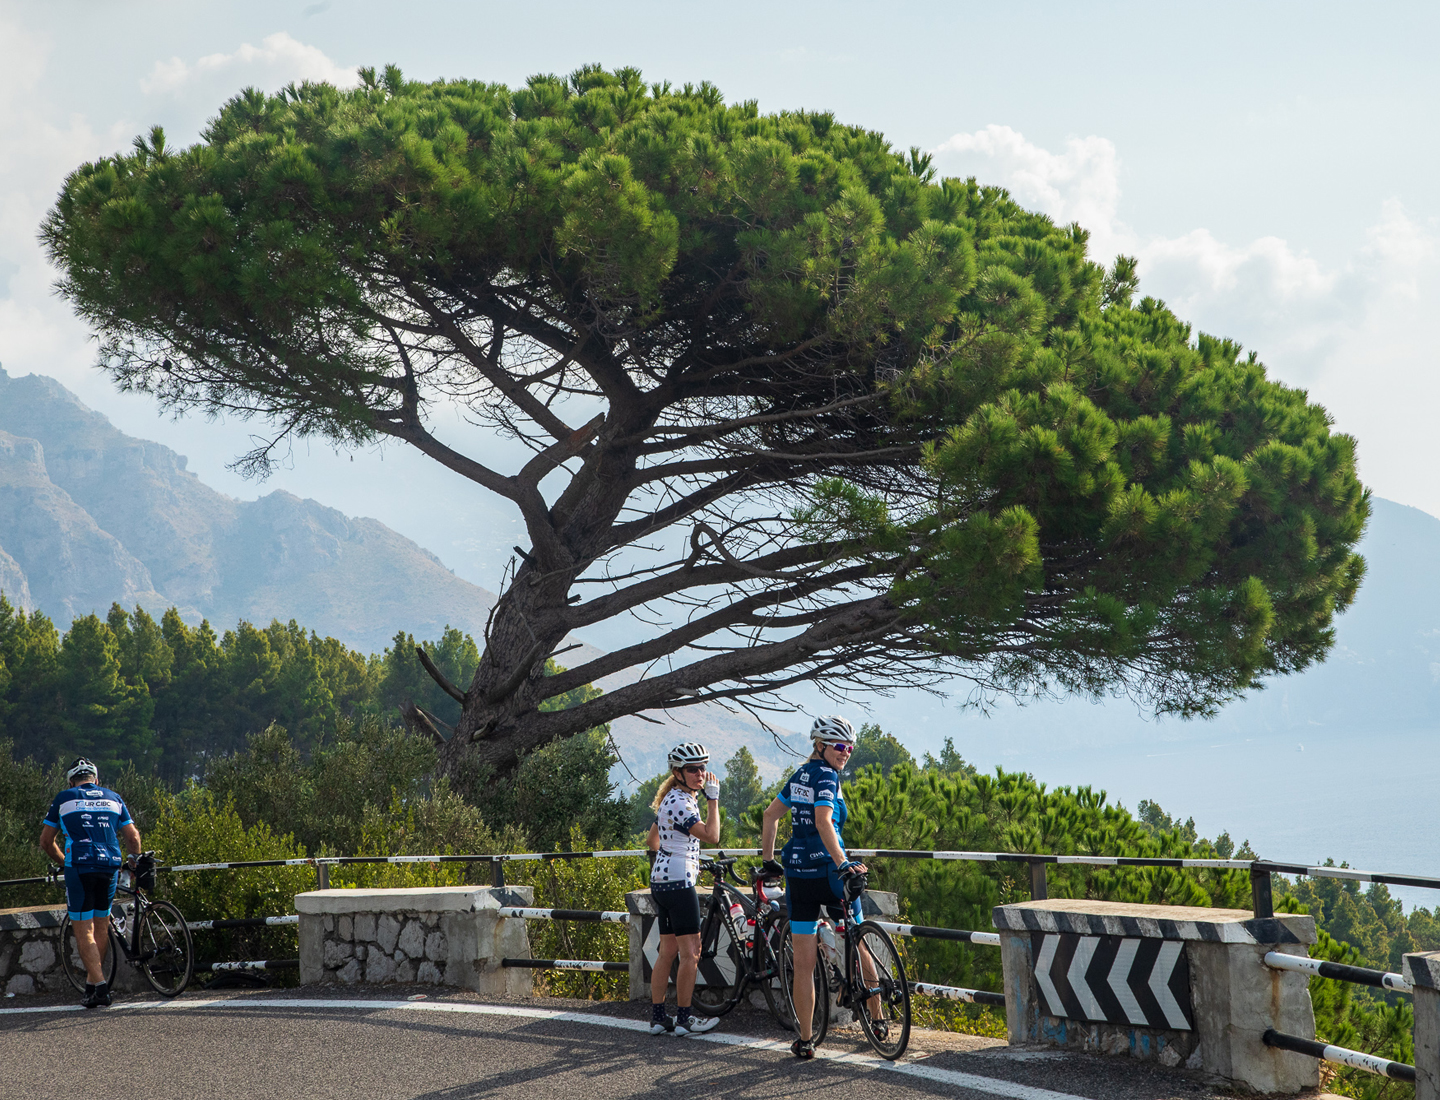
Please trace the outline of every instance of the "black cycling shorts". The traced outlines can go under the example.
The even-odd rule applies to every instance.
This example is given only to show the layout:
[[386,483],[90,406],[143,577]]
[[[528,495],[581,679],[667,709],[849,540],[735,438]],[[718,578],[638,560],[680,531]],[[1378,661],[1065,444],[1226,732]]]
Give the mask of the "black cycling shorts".
[[699,934],[701,926],[700,908],[697,890],[693,887],[657,891],[652,885],[651,896],[657,908],[660,934],[681,936]]
[[[822,912],[833,921],[843,919],[846,912],[842,887],[837,873],[832,868],[826,877],[786,877],[786,902],[791,930],[794,934],[811,935],[816,934],[818,922]],[[851,919],[857,924],[863,920],[858,900],[850,904]]]
[[109,916],[116,891],[118,872],[113,870],[101,870],[95,871],[66,867],[64,871],[68,916],[73,921],[90,920]]

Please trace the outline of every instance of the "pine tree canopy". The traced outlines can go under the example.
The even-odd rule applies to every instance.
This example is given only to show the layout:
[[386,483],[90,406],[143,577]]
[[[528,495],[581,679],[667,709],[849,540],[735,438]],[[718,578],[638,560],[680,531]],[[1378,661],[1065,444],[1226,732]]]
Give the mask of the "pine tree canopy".
[[[1135,299],[1135,261],[1122,256],[1109,271],[1087,257],[1087,232],[1021,209],[1002,189],[935,176],[926,157],[819,111],[762,114],[754,103],[727,104],[714,86],[647,85],[633,68],[535,77],[520,89],[469,81],[407,82],[393,66],[349,92],[318,83],[235,96],[189,149],[169,149],[160,130],[72,174],[42,230],[65,296],[100,335],[102,365],[116,381],[177,407],[262,418],[270,441],[244,459],[256,471],[289,439],[313,436],[345,447],[398,439],[516,506],[529,536],[492,618],[445,764],[509,769],[522,751],[627,714],[723,699],[764,708],[788,685],[809,680],[836,694],[967,679],[987,693],[1128,692],[1157,711],[1202,716],[1246,690],[1323,658],[1364,571],[1353,550],[1369,512],[1350,437],[1331,432],[1328,415],[1231,341],[1196,334],[1157,300]],[[455,404],[534,454],[509,470],[444,441],[437,410]],[[635,623],[628,645],[549,677],[545,661],[570,633],[619,618]],[[541,708],[546,699],[631,668],[629,683],[565,711]]]

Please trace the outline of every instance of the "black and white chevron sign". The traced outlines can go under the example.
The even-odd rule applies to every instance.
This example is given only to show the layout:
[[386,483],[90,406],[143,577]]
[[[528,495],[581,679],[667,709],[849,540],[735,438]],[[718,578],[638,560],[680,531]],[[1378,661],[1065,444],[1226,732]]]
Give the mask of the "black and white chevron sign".
[[1057,1017],[1174,1030],[1194,1030],[1194,1017],[1190,991],[1189,969],[1182,941],[1037,932],[1032,934],[1034,972],[1043,1013]]
[[[717,940],[716,956],[711,959],[701,958],[697,972],[697,985],[725,987],[735,984],[736,966],[732,956],[733,947],[727,925],[722,921]],[[641,919],[642,947],[642,975],[645,982],[650,982],[655,961],[657,957],[660,937],[657,917],[645,914]]]

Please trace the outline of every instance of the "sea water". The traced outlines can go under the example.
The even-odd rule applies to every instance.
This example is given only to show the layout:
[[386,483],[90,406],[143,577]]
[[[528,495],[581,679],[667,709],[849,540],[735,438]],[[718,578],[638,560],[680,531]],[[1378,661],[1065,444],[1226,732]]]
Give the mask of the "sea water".
[[[1213,839],[1227,830],[1237,847],[1246,839],[1262,858],[1315,865],[1329,858],[1361,870],[1440,877],[1440,860],[1434,814],[1440,799],[1440,756],[1434,751],[1440,730],[1347,735],[1313,730],[1301,737],[1292,732],[1232,738],[1187,737],[1183,740],[1060,749],[1012,743],[1008,752],[998,744],[990,764],[1030,773],[1051,787],[1091,785],[1134,813],[1141,799],[1152,800],[1178,821],[1193,817],[1199,835]],[[1410,908],[1440,906],[1440,890],[1389,887]]]

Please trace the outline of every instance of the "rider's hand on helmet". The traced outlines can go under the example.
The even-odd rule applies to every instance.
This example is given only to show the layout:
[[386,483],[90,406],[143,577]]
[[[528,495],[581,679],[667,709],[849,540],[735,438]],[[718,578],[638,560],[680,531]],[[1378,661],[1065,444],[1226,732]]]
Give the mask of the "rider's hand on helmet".
[[719,794],[719,781],[714,772],[707,772],[705,777],[704,790],[705,795],[708,800],[718,800]]
[[759,875],[764,878],[776,878],[783,877],[784,871],[783,867],[777,860],[771,859],[763,861],[759,869]]

